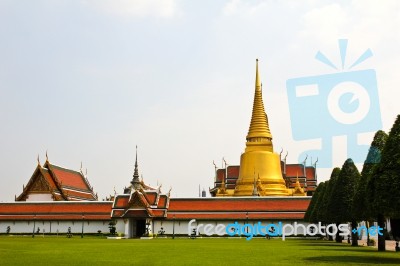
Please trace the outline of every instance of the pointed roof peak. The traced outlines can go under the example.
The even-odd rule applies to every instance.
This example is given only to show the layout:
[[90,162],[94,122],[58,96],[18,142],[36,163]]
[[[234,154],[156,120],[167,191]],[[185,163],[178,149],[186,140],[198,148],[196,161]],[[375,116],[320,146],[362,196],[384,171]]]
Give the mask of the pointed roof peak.
[[259,76],[258,61],[259,61],[257,57],[256,62],[256,76],[255,85],[256,89],[259,88],[261,89],[261,82]]
[[135,165],[134,172],[133,176],[135,180],[136,177],[138,180],[139,176],[138,169],[138,165],[137,158],[138,160],[137,149],[137,144],[136,146],[136,150]]
[[136,147],[136,154],[135,163],[135,167],[136,169],[138,165],[137,162],[137,156],[138,158],[137,153],[137,144]]
[[131,182],[132,185],[134,189],[138,189],[142,187],[141,184],[141,183],[139,179],[138,165],[137,158],[138,158],[137,151],[137,144],[136,146],[136,150],[135,165],[134,169],[133,178]]
[[262,96],[261,85],[261,81],[259,73],[258,63],[259,59],[256,59],[256,70],[255,91],[253,105],[252,115],[249,130],[247,137],[246,136],[247,141],[251,141],[254,139],[265,138],[272,139],[272,135],[269,128],[268,118],[265,112]]

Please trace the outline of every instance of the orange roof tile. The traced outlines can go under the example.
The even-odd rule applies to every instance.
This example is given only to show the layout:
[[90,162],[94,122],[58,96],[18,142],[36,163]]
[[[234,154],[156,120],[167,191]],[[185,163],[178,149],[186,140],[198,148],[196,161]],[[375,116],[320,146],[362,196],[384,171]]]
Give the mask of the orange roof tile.
[[91,191],[90,187],[87,184],[84,179],[84,178],[81,173],[71,170],[52,165],[51,164],[50,171],[51,171],[55,174],[58,181],[63,185],[61,186],[66,186],[83,190],[90,191]]
[[310,202],[311,197],[259,197],[233,197],[229,198],[225,197],[223,198],[198,198],[186,199],[174,198],[170,199],[169,212],[190,211],[194,212],[199,211],[251,211],[260,211],[264,212],[271,211],[306,211]]
[[304,172],[303,165],[301,164],[287,164],[286,167],[286,176],[289,177],[296,177],[298,175],[299,177],[304,176]]
[[146,199],[150,205],[155,205],[157,196],[157,193],[155,192],[148,192],[143,195],[147,198]]
[[235,178],[237,179],[239,175],[240,167],[241,166],[228,166],[227,171],[227,177],[230,178]]
[[158,208],[165,208],[166,206],[167,200],[167,196],[165,195],[161,195],[159,199],[158,206],[157,204]]
[[309,179],[311,180],[315,179],[315,168],[313,167],[306,167],[306,176],[309,181]]
[[113,208],[123,208],[127,206],[129,201],[129,196],[131,195],[127,194],[125,195],[118,195],[116,196],[114,201]]
[[[167,217],[168,220],[177,219],[185,220],[196,219],[201,219],[205,220],[209,219],[216,220],[246,220],[246,213],[194,213],[178,213],[168,212]],[[299,220],[304,218],[304,212],[283,213],[279,212],[275,213],[252,213],[248,212],[248,219],[255,220],[264,220],[269,219],[278,220]]]
[[218,181],[221,182],[222,180],[225,176],[225,169],[218,169],[217,172],[217,183]]
[[24,220],[28,219],[49,220],[55,220],[59,219],[62,220],[66,219],[75,220],[81,220],[83,214],[84,219],[91,220],[110,220],[111,206],[113,202],[97,202],[89,201],[85,202],[81,201],[75,202],[24,202],[4,203],[0,203],[0,220]]

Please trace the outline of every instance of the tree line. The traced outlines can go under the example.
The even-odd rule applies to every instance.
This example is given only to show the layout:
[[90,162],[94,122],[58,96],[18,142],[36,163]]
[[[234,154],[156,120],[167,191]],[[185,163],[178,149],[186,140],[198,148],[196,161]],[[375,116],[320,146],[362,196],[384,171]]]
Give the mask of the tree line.
[[[379,227],[385,228],[385,221],[390,219],[391,229],[391,235],[395,238],[397,246],[400,235],[400,114],[397,118],[388,134],[381,130],[376,132],[363,165],[361,173],[359,172],[352,159],[347,159],[341,168],[337,167],[333,169],[329,180],[320,183],[316,189],[305,215],[305,220],[311,223],[336,224],[347,223],[351,223],[351,229],[356,228],[359,222],[365,221],[367,225],[377,221]],[[386,249],[385,244],[385,238],[389,232],[384,231],[384,235],[378,235],[378,250],[383,251]],[[352,232],[352,246],[358,246],[358,236]],[[335,241],[342,242],[341,236],[337,233]],[[369,235],[366,243],[370,243]]]

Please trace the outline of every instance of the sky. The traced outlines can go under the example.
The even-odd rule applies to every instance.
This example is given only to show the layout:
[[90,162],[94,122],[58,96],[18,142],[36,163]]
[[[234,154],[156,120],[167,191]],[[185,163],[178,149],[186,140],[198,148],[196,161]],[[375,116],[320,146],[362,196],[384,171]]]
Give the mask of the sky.
[[[199,188],[207,190],[214,185],[214,162],[221,168],[223,157],[229,165],[237,165],[245,147],[245,139],[250,122],[254,89],[255,59],[259,58],[260,75],[263,85],[263,98],[273,137],[275,152],[288,152],[287,163],[297,163],[304,151],[319,146],[319,140],[295,140],[286,85],[288,79],[371,69],[376,73],[377,94],[372,101],[379,103],[380,128],[388,132],[400,110],[399,100],[400,28],[400,1],[349,1],[244,1],[240,0],[214,1],[152,0],[75,0],[62,1],[0,0],[0,168],[0,201],[11,201],[20,194],[36,168],[38,155],[43,165],[47,151],[50,163],[76,170],[87,169],[89,181],[101,199],[128,186],[133,174],[136,144],[138,148],[139,171],[146,183],[153,186],[162,185],[163,193],[171,189],[172,197],[197,197]],[[348,39],[346,62],[353,62],[369,48],[374,55],[352,69],[334,69],[314,58],[319,50],[336,65],[341,65],[338,43],[338,39]],[[335,135],[333,158],[333,166],[341,166],[347,157],[344,138]],[[311,109],[304,112],[304,121],[314,121],[316,128],[324,128],[325,119],[318,110]],[[332,167],[320,167],[317,163],[319,183],[329,178]],[[362,134],[364,143],[371,143],[374,132]],[[307,159],[308,166],[315,161],[316,157]]]

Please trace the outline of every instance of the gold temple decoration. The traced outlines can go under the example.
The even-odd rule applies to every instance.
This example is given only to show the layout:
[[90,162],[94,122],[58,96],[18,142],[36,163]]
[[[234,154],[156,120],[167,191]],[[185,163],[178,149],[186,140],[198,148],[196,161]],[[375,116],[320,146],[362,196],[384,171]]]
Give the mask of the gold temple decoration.
[[293,193],[293,196],[306,196],[306,193],[304,192],[304,188],[301,187],[298,176],[298,172],[297,174],[295,186]]
[[[287,188],[282,175],[280,158],[278,154],[273,151],[272,135],[269,127],[268,118],[265,112],[262,96],[262,88],[258,68],[258,58],[256,61],[256,71],[255,90],[252,114],[249,130],[246,139],[246,145],[245,152],[241,155],[239,176],[236,185],[235,189],[223,189],[218,191],[216,196],[254,196],[256,188],[259,196],[293,196],[293,190]],[[258,176],[256,184],[255,181],[255,176]],[[223,184],[225,185],[224,179]]]

